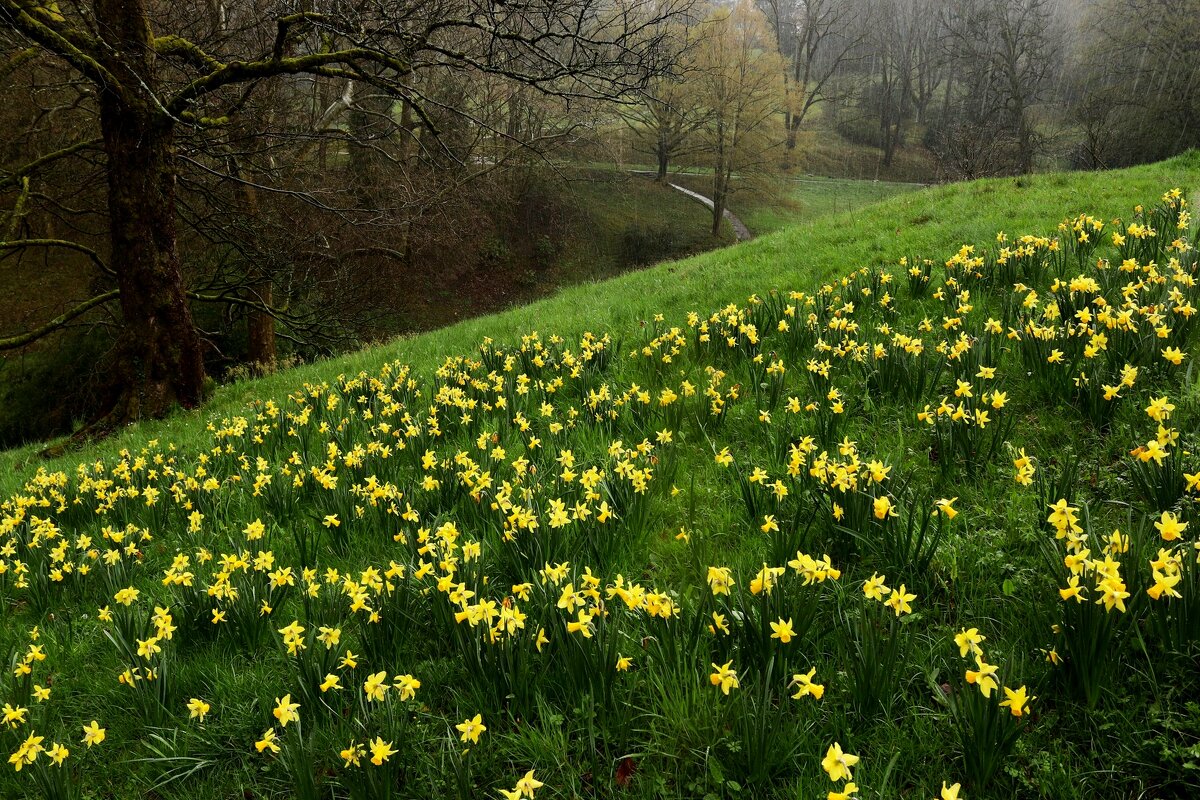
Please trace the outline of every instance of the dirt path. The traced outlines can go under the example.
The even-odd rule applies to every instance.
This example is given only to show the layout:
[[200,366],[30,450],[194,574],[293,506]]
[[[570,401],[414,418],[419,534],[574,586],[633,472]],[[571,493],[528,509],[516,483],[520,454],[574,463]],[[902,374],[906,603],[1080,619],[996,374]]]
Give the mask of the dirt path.
[[[730,224],[738,241],[746,241],[753,238],[753,234],[745,224],[728,209],[723,210],[723,216]],[[673,183],[665,184],[675,190],[701,203],[711,210],[714,205],[712,200],[704,195]],[[654,176],[656,173],[640,170],[630,170],[635,174]]]
[[[723,216],[730,224],[738,241],[746,241],[752,239],[753,235],[744,223],[728,209],[724,209]],[[714,206],[713,201],[708,197],[676,184],[668,183],[667,185],[701,203],[711,210]]]

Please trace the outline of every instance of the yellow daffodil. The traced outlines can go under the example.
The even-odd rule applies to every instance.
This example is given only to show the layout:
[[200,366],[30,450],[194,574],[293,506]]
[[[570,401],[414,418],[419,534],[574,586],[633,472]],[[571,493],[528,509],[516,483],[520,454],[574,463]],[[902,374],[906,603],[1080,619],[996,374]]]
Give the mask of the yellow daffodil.
[[723,694],[729,695],[731,689],[739,688],[739,682],[736,672],[732,668],[732,660],[720,666],[714,663],[712,665],[713,673],[709,676],[711,684],[719,687]]
[[828,775],[831,781],[836,782],[844,780],[852,780],[852,769],[859,761],[859,757],[855,755],[844,753],[839,742],[834,742],[828,749],[826,754],[821,763],[824,770]]
[[391,756],[399,752],[391,747],[392,743],[384,741],[382,738],[377,736],[369,745],[371,754],[371,763],[376,766],[380,766],[386,762]]
[[382,702],[385,698],[389,686],[387,682],[387,675],[386,671],[380,671],[369,676],[364,683],[364,693],[369,701],[378,702]]
[[98,725],[98,721],[94,720],[90,723],[83,726],[83,732],[84,736],[82,740],[89,748],[104,741],[106,737],[106,730]]
[[909,601],[916,599],[916,595],[911,593],[907,593],[905,584],[901,584],[901,586],[885,601],[885,605],[893,609],[897,617],[907,613],[912,613],[912,608]]
[[782,619],[769,623],[772,630],[771,638],[775,639],[779,639],[781,643],[788,644],[795,635],[792,625],[792,621],[789,617],[788,621]]
[[472,718],[470,718],[455,726],[461,735],[460,738],[463,743],[469,742],[477,744],[482,733],[488,730],[483,723],[481,714],[477,714]]
[[791,685],[796,686],[796,692],[791,696],[795,699],[800,699],[804,697],[809,696],[819,700],[823,697],[825,688],[823,684],[814,683],[817,668],[813,667],[806,673],[797,673],[792,676]]
[[855,794],[859,791],[859,787],[852,781],[845,784],[840,791],[830,791],[827,795],[827,800],[855,800]]
[[977,670],[967,670],[965,674],[966,681],[970,684],[976,685],[985,698],[990,698],[991,693],[998,687],[995,677],[998,667],[986,663],[981,654],[976,654]]
[[204,718],[210,711],[210,704],[198,698],[191,698],[186,705],[189,712],[189,718],[198,718],[200,722],[204,722]]
[[1002,687],[1007,699],[1000,701],[1000,706],[1009,708],[1013,716],[1020,717],[1025,714],[1029,713],[1029,703],[1037,698],[1028,695],[1026,687],[1024,685],[1015,690],[1004,687]]
[[982,650],[979,646],[982,642],[986,640],[986,636],[980,634],[977,628],[962,629],[954,638],[955,644],[960,648],[960,656],[965,658],[970,654],[981,654]]
[[291,698],[290,694],[286,694],[282,699],[278,698],[275,699],[276,705],[272,715],[279,721],[281,727],[285,727],[291,722],[300,720],[298,712],[299,704],[291,702]]
[[255,744],[256,751],[261,753],[268,749],[275,753],[279,753],[281,749],[276,742],[278,737],[273,729],[268,729],[263,735]]
[[1188,523],[1181,523],[1174,513],[1169,511],[1163,511],[1159,520],[1154,523],[1154,526],[1158,531],[1164,541],[1174,541],[1179,539],[1188,526]]
[[863,588],[864,595],[869,599],[880,602],[884,602],[884,596],[891,593],[891,589],[884,584],[885,576],[874,574],[870,579],[864,581]]
[[69,754],[69,750],[62,744],[55,742],[50,749],[46,751],[46,754],[56,766],[61,766]]
[[394,680],[394,687],[398,690],[401,702],[406,702],[415,698],[417,690],[421,688],[421,682],[410,674],[397,676]]
[[517,783],[515,788],[525,796],[532,799],[536,790],[542,787],[544,783],[534,778],[534,770],[529,770]]
[[360,761],[366,750],[363,746],[352,741],[347,748],[340,751],[339,757],[343,759],[344,765],[347,769],[352,765],[356,767],[360,765]]
[[883,520],[887,518],[897,516],[889,496],[884,495],[873,500],[873,509],[874,517],[879,520]]
[[958,513],[953,507],[953,503],[957,501],[957,497],[947,499],[944,498],[937,500],[935,504],[939,512],[945,516],[947,520],[952,520]]

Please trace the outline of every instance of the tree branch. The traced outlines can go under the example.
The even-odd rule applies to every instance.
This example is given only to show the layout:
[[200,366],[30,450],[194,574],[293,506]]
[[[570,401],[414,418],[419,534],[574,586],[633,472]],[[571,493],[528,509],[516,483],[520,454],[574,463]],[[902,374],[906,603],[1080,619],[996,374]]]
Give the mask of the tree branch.
[[319,12],[300,12],[282,17],[277,20],[277,33],[272,52],[272,58],[277,61],[282,59],[292,26],[297,23],[306,21],[313,22],[329,21],[328,16]]
[[119,296],[119,291],[115,289],[89,299],[70,310],[34,330],[0,339],[0,351],[18,348],[31,343],[64,327],[67,323],[94,308],[115,299]]
[[116,274],[103,260],[95,250],[78,243],[67,240],[53,239],[24,239],[13,241],[0,241],[0,250],[12,250],[27,247],[40,247],[69,249],[86,255],[99,270],[116,279]]
[[99,138],[82,141],[40,157],[22,166],[0,178],[0,190],[6,189],[19,183],[24,177],[33,173],[48,163],[96,146],[100,142]]
[[37,47],[31,47],[14,53],[4,64],[0,65],[0,81],[5,80],[8,76],[22,65],[36,56],[39,51]]
[[0,0],[0,19],[43,48],[67,61],[100,88],[120,93],[123,85],[100,62],[95,52],[97,45],[90,37],[59,22],[45,9],[15,0]]
[[386,53],[366,48],[352,48],[345,50],[318,53],[288,58],[272,58],[255,61],[236,61],[228,63],[193,81],[178,92],[166,105],[167,112],[176,117],[184,111],[188,104],[202,96],[232,84],[282,75],[312,72],[329,65],[342,64],[348,65],[367,61],[391,68],[404,75],[411,69],[407,63]]
[[200,47],[184,38],[174,35],[168,35],[154,38],[152,45],[156,53],[165,56],[176,56],[193,65],[209,71],[215,71],[222,66],[221,62],[203,51]]

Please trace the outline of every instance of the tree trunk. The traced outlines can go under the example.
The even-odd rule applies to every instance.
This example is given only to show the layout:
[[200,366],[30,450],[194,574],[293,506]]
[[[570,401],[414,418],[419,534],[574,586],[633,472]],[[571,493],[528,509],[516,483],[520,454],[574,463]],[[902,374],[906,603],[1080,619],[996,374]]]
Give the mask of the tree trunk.
[[956,72],[953,64],[948,71],[947,83],[943,97],[943,104],[941,112],[941,119],[940,123],[944,130],[949,124],[949,116]]
[[1033,150],[1032,131],[1025,119],[1025,115],[1022,111],[1018,113],[1016,128],[1017,128],[1019,167],[1021,174],[1031,174],[1033,170]]
[[880,114],[879,121],[880,143],[883,154],[882,167],[890,167],[893,154],[893,141],[892,137],[893,131],[892,110],[893,93],[889,87],[884,92],[880,100]]
[[728,179],[721,170],[714,175],[714,187],[712,200],[713,204],[712,211],[712,235],[715,239],[721,235],[721,225],[723,220],[728,191]]
[[376,176],[372,175],[376,155],[371,149],[374,122],[363,104],[364,100],[360,97],[355,99],[355,103],[349,110],[347,117],[347,126],[350,137],[348,145],[347,173],[358,207],[366,209],[375,206],[375,192]]
[[793,166],[794,153],[797,143],[797,137],[792,125],[792,97],[793,89],[788,68],[784,68],[784,107],[783,122],[785,134],[785,146],[782,158],[782,169],[789,172]]
[[401,100],[401,116],[398,147],[401,165],[407,168],[414,149],[413,145],[416,125],[411,103],[406,100]]
[[[247,312],[247,332],[248,336],[247,357],[251,368],[256,374],[263,375],[271,373],[275,367],[277,357],[276,340],[276,320],[268,310],[252,307]],[[269,308],[273,302],[273,283],[269,271],[263,269],[261,264],[256,261],[249,266],[249,284],[244,292],[246,299]],[[241,186],[246,205],[246,213],[256,217],[260,214],[257,191],[249,180]],[[232,158],[234,174],[242,176],[242,167]]]
[[662,184],[666,184],[669,164],[670,151],[667,143],[664,139],[660,137],[656,153],[657,159],[657,170],[656,181]]
[[714,165],[712,207],[713,217],[711,234],[715,238],[719,237],[726,198],[728,183],[726,161],[725,123],[718,119]]
[[789,109],[785,117],[786,139],[785,148],[789,162],[798,142],[798,131],[807,113],[806,103],[808,99],[806,95],[808,84],[808,63],[802,64],[801,50],[797,50],[791,84],[791,90],[795,95],[795,100],[789,99]]
[[203,400],[205,377],[201,346],[187,299],[177,247],[176,226],[173,122],[155,104],[149,27],[141,0],[96,0],[96,17],[110,50],[105,66],[122,80],[123,87],[99,92],[101,129],[107,158],[110,263],[117,276],[124,325],[118,341],[120,400],[101,425],[107,428],[139,418],[164,416],[175,404],[193,408]]
[[885,168],[890,168],[892,164],[898,138],[895,130],[889,121],[883,132],[883,151],[882,166]]
[[[277,358],[275,327],[275,319],[269,312],[253,309],[247,315],[248,333],[248,357],[254,370],[260,374],[270,373],[274,369]],[[269,276],[259,276],[259,281],[250,287],[252,300],[270,306],[273,301],[273,287]]]

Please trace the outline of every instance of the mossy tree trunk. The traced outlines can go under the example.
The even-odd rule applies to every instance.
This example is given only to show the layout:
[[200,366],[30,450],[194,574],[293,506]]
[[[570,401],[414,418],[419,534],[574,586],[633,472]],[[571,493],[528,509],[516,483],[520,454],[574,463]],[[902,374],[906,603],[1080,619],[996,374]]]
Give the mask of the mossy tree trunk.
[[160,107],[155,91],[151,34],[142,0],[96,0],[95,10],[100,32],[110,48],[105,67],[122,82],[120,87],[99,90],[101,128],[107,160],[109,226],[111,247],[110,266],[116,275],[124,326],[118,342],[118,376],[123,395],[104,422],[107,427],[144,417],[161,416],[176,404],[192,408],[203,400],[205,377],[201,344],[187,298],[177,244],[173,119]]

